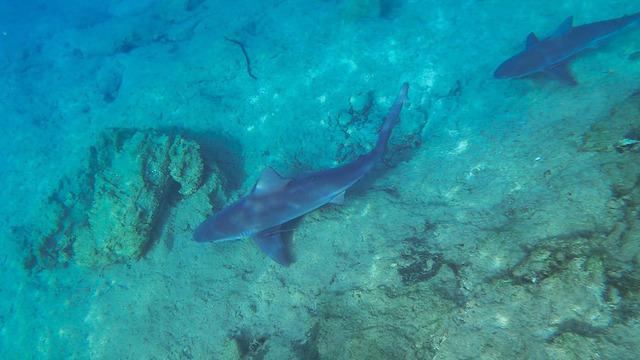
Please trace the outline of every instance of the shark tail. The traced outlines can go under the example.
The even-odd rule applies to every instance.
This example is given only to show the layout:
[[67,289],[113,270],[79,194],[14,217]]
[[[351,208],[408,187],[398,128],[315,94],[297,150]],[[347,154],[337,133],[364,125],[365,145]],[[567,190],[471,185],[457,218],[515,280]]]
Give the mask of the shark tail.
[[402,86],[400,92],[396,98],[384,120],[375,148],[372,152],[377,156],[381,156],[386,150],[388,141],[391,135],[392,130],[400,122],[400,114],[404,104],[409,100],[407,96],[409,88],[409,84],[406,81]]

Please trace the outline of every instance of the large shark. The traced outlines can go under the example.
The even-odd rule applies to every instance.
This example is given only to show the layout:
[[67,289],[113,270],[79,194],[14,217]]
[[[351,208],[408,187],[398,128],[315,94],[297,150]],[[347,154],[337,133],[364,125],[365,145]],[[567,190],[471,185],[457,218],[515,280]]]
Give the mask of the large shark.
[[533,32],[528,35],[525,49],[501,64],[495,71],[494,76],[498,78],[518,78],[541,72],[547,73],[560,80],[572,85],[577,84],[568,67],[568,62],[577,54],[587,49],[596,48],[609,38],[632,25],[640,23],[640,12],[619,18],[573,27],[573,17],[566,18],[550,37],[540,40]]
[[354,161],[338,167],[309,173],[293,178],[284,178],[270,168],[266,168],[249,194],[204,221],[195,231],[194,239],[199,242],[216,242],[251,237],[263,252],[278,263],[285,266],[289,265],[292,260],[285,241],[282,236],[289,229],[283,228],[290,222],[328,203],[343,203],[345,190],[346,191],[372,169],[384,154],[392,130],[399,121],[401,111],[407,99],[409,85],[405,82],[385,118],[375,146],[370,152],[361,156]]

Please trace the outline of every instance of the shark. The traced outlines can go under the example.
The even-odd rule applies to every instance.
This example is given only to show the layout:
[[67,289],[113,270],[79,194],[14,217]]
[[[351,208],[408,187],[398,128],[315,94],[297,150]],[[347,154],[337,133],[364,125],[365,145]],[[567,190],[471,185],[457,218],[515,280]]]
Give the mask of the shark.
[[494,72],[494,76],[499,79],[508,78],[519,78],[538,73],[545,73],[570,85],[577,85],[577,81],[571,73],[568,64],[576,55],[586,50],[597,48],[611,37],[632,26],[640,23],[640,12],[614,19],[596,22],[578,26],[573,26],[573,16],[567,17],[549,37],[540,40],[533,32],[527,35],[525,49],[502,63]]
[[400,122],[400,114],[404,105],[408,100],[409,83],[404,83],[385,117],[375,145],[372,150],[353,161],[337,167],[311,172],[290,178],[283,177],[270,167],[264,169],[250,192],[245,196],[208,218],[196,228],[193,237],[196,242],[219,242],[247,238],[251,238],[265,254],[280,265],[289,266],[293,260],[284,234],[291,231],[289,224],[298,221],[305,215],[329,203],[343,204],[345,191],[369,173],[380,160],[385,152],[392,130]]

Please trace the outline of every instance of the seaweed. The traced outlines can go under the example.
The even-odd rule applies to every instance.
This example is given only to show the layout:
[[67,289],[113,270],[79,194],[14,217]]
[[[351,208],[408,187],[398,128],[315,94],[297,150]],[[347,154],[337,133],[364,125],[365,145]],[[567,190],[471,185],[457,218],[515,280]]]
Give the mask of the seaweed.
[[417,250],[402,256],[403,260],[408,260],[409,264],[404,266],[399,266],[397,270],[402,279],[402,282],[406,285],[413,285],[422,282],[427,281],[432,278],[437,274],[444,263],[442,254],[432,253],[426,250]]
[[244,43],[241,42],[237,40],[226,37],[224,37],[225,40],[239,46],[244,56],[246,65],[246,71],[247,73],[252,79],[257,80],[257,78],[252,72],[252,70],[250,58],[246,50]]

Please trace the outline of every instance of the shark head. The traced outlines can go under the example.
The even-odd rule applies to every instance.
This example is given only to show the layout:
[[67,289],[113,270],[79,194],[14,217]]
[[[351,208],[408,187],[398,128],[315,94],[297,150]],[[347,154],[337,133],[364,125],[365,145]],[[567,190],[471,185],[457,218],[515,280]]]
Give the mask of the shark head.
[[539,71],[546,66],[545,61],[544,50],[539,47],[540,42],[534,33],[530,33],[527,37],[525,43],[525,49],[519,53],[502,63],[494,72],[494,77],[499,79],[523,77]]
[[209,218],[197,227],[193,237],[196,242],[218,242],[239,239],[253,235],[252,231],[248,229],[247,223],[244,219],[246,214],[244,210],[246,207],[244,203],[240,201]]
[[530,52],[523,52],[514,56],[501,64],[494,72],[494,77],[500,79],[523,77],[539,71],[545,66],[544,60]]

